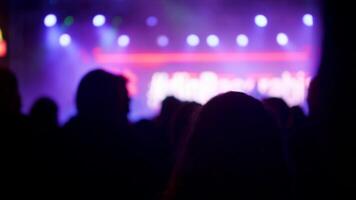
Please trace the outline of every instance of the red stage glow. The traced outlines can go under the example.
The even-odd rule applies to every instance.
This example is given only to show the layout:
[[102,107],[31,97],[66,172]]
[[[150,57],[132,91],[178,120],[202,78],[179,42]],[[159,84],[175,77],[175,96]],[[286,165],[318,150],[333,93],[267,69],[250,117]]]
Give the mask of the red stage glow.
[[7,53],[7,47],[6,42],[3,38],[2,30],[0,28],[0,57],[5,57]]
[[5,57],[7,53],[7,46],[5,41],[0,41],[0,57]]

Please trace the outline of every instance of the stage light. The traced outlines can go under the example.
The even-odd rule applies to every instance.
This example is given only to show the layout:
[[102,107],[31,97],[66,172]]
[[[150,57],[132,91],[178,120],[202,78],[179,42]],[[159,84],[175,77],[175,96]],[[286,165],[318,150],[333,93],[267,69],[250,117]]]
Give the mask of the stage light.
[[4,40],[3,37],[2,30],[0,28],[0,42]]
[[3,40],[1,41],[0,42],[0,58],[3,57],[5,57],[7,53],[7,46],[5,41]]
[[284,46],[288,44],[288,36],[284,33],[278,33],[276,39],[276,40],[279,45]]
[[218,36],[211,34],[213,35],[209,35],[206,40],[207,44],[211,47],[215,47],[218,46],[220,41],[219,40]]
[[157,45],[161,47],[164,47],[168,45],[169,43],[169,39],[168,37],[164,35],[161,35],[157,37]]
[[94,16],[93,20],[92,21],[93,25],[97,27],[100,27],[104,25],[106,21],[106,19],[104,15],[99,14],[99,15]]
[[68,34],[62,34],[59,39],[59,44],[64,47],[69,46],[71,42],[71,36]]
[[129,45],[130,41],[130,39],[128,35],[121,35],[120,37],[119,35],[117,42],[120,47],[127,47]]
[[310,14],[305,14],[303,17],[303,22],[305,25],[310,27],[313,26],[313,16]]
[[71,26],[74,22],[74,18],[71,16],[69,16],[65,18],[64,22],[65,26]]
[[186,41],[188,45],[194,47],[198,45],[199,45],[200,41],[199,37],[198,36],[194,34],[191,34],[187,36]]
[[52,27],[56,25],[57,21],[57,17],[53,14],[48,14],[44,19],[44,25],[47,27]]
[[268,22],[267,18],[263,15],[259,14],[261,15],[257,15],[255,18],[255,24],[260,27],[264,27],[267,26]]
[[236,42],[238,46],[243,47],[247,46],[249,42],[249,40],[247,36],[243,34],[241,34],[236,37]]
[[146,21],[146,25],[150,27],[153,27],[157,25],[158,24],[158,20],[157,17],[153,16],[148,16],[150,17],[147,17]]

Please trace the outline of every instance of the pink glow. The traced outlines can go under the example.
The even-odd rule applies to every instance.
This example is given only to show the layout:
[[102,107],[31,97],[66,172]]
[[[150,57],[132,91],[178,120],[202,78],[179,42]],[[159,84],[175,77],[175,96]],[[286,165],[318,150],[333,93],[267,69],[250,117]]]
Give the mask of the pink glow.
[[292,62],[304,62],[308,60],[309,56],[309,50],[298,52],[259,52],[237,53],[233,52],[215,53],[185,53],[181,52],[177,53],[132,53],[128,54],[118,53],[102,53],[100,50],[96,49],[94,51],[94,56],[97,62],[103,64],[113,63],[120,64],[152,64],[180,63],[201,63],[224,62],[245,62],[249,61],[262,62],[281,62],[285,61]]

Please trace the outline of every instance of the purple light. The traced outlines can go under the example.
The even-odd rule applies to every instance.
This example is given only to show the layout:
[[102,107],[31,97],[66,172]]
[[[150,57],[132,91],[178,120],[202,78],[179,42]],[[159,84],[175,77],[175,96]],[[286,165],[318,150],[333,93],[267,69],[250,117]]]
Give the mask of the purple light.
[[259,27],[266,27],[268,23],[268,21],[266,17],[266,16],[259,14],[261,15],[257,15],[255,18],[255,24]]
[[214,47],[218,46],[220,41],[219,40],[218,36],[217,36],[213,34],[212,34],[208,36],[206,40],[206,41],[208,45],[208,46],[213,47]]
[[57,21],[57,17],[53,14],[48,14],[44,19],[44,25],[47,27],[52,27],[56,25]]
[[62,34],[59,39],[59,43],[62,47],[66,47],[70,45],[71,41],[71,36],[68,34]]
[[106,20],[105,16],[100,14],[95,16],[94,17],[92,22],[94,26],[99,27],[103,26],[105,24]]
[[168,37],[164,35],[161,35],[157,37],[157,45],[161,47],[164,47],[168,45],[169,43],[169,39]]
[[187,36],[186,41],[189,46],[194,47],[199,45],[200,41],[200,40],[198,36],[194,34],[191,34]]
[[157,17],[153,16],[149,16],[146,20],[146,25],[150,27],[153,27],[157,25],[158,24],[158,20]]

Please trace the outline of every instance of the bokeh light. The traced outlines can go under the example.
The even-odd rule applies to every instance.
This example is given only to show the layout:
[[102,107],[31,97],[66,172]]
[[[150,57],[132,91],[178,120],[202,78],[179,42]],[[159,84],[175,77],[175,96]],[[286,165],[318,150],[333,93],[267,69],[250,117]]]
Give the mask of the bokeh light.
[[267,17],[263,15],[260,14],[256,16],[255,19],[255,24],[259,27],[266,27],[268,23]]
[[100,14],[95,16],[94,17],[92,22],[94,26],[99,27],[103,26],[105,24],[106,20],[105,16]]
[[44,19],[44,25],[47,27],[51,27],[55,26],[57,22],[57,18],[56,15],[52,14],[48,14]]
[[66,47],[70,45],[71,43],[71,36],[68,34],[62,34],[59,39],[59,43],[62,47]]
[[127,35],[122,35],[118,37],[117,42],[119,47],[127,47],[130,43],[130,37]]

